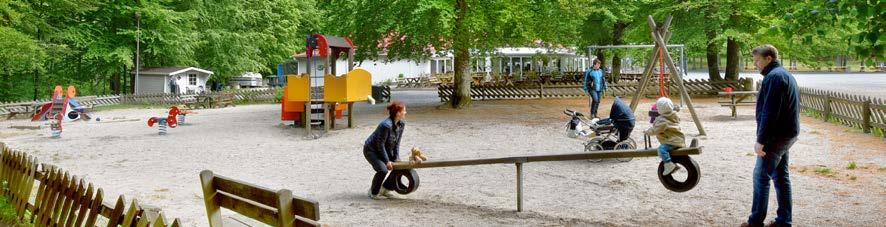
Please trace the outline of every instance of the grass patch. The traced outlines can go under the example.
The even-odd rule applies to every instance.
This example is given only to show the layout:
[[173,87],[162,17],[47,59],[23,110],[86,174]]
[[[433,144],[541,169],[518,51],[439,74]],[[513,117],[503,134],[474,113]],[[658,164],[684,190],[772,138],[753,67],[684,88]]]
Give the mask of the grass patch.
[[832,177],[837,173],[831,169],[827,167],[818,167],[813,171],[817,174],[823,176],[830,177]]
[[[9,203],[8,199],[4,196],[0,196],[0,225],[5,226],[28,227],[33,225],[29,223],[21,223],[17,221],[17,216],[13,207]],[[24,216],[26,220],[30,219],[29,213]]]
[[855,161],[850,161],[847,167],[847,169],[848,169],[852,170],[857,168],[857,165]]
[[811,109],[805,108],[800,111],[805,115],[805,116],[815,118],[821,118],[821,114]]

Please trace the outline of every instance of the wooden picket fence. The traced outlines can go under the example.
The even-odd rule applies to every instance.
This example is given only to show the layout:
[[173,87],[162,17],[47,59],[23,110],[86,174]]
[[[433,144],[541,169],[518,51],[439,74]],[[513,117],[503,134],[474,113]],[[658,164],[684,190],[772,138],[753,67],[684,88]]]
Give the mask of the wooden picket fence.
[[229,94],[233,94],[233,98],[235,102],[274,102],[276,97],[276,93],[283,88],[258,88],[256,89],[241,89],[216,92],[208,92],[201,94],[191,94],[177,95],[161,93],[153,94],[121,95],[120,98],[120,103],[131,104],[178,105],[184,104],[196,99],[201,96],[218,97],[224,96]]
[[801,107],[808,110],[811,110],[820,115],[825,122],[833,119],[844,125],[861,128],[864,133],[871,133],[874,128],[878,129],[882,135],[886,130],[886,102],[882,99],[861,96],[838,92],[805,88],[800,88],[801,98]]
[[[128,227],[133,226],[143,227],[150,226],[167,226],[167,222],[159,211],[143,209],[134,198],[126,207],[124,196],[120,195],[114,204],[106,203],[102,189],[96,187],[82,179],[59,168],[45,163],[39,164],[36,158],[22,152],[11,150],[0,142],[0,181],[3,185],[0,189],[16,212],[18,222],[25,223],[30,223],[36,226],[64,226],[91,227],[99,225]],[[176,227],[181,226],[179,219],[175,219],[169,226]],[[34,195],[35,182],[38,184]],[[34,205],[29,201],[34,197]]]
[[[232,102],[241,103],[270,102],[276,102],[276,94],[282,91],[282,88],[259,88],[255,89],[242,89],[217,92],[209,92],[201,94],[192,94],[176,95],[160,93],[154,94],[120,95],[88,96],[76,97],[81,105],[92,107],[120,104],[137,104],[160,105],[182,105],[188,103],[192,103],[200,97],[225,97],[232,96]],[[24,114],[32,114],[43,104],[49,102],[49,99],[40,99],[35,101],[5,102],[0,102],[0,116],[6,116],[13,113]]]
[[[511,85],[498,84],[478,85],[471,86],[471,94],[472,100],[528,99],[569,98],[573,98],[586,97],[582,83],[578,82],[551,82],[547,83],[518,83]],[[736,90],[750,90],[751,88],[742,83],[734,81],[717,81],[713,82],[706,80],[688,80],[683,82],[689,94],[693,96],[702,96],[715,95],[726,87],[732,87]],[[631,96],[635,94],[640,83],[639,81],[622,81],[616,84],[609,83],[607,93],[620,96]],[[453,85],[440,85],[438,88],[438,96],[442,102],[448,102],[455,88]],[[659,85],[654,82],[650,81],[643,94],[647,96],[653,96],[658,94]],[[678,95],[677,84],[669,81],[666,85],[668,91],[672,96]]]
[[[48,98],[46,99],[39,99],[35,101],[4,102],[0,102],[0,116],[5,116],[11,113],[32,113],[41,105],[50,101]],[[115,95],[104,95],[102,96],[89,96],[77,97],[77,99],[81,105],[90,106],[98,106],[111,105],[119,103],[119,96]]]

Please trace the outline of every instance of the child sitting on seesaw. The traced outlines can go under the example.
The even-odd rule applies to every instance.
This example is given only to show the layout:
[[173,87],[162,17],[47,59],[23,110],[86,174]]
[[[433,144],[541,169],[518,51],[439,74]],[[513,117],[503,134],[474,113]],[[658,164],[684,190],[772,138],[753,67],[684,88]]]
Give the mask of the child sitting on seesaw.
[[644,132],[648,135],[655,135],[661,145],[658,147],[659,155],[664,163],[663,175],[669,175],[680,168],[672,162],[669,152],[685,146],[685,136],[681,131],[679,125],[680,121],[674,110],[674,104],[668,97],[660,97],[652,108],[655,112],[657,108],[658,116],[652,118],[653,126]]

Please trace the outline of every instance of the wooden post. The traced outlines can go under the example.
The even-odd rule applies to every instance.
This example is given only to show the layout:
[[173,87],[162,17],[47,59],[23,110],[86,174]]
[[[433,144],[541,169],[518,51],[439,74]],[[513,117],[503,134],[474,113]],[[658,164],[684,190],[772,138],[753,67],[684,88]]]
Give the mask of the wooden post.
[[522,169],[522,163],[517,162],[519,163],[514,164],[516,165],[516,171],[517,177],[516,175],[517,181],[517,210],[518,212],[522,212],[522,188],[523,184]]
[[871,118],[871,110],[870,106],[872,101],[868,99],[863,102],[862,107],[862,128],[864,133],[871,133],[871,121],[870,116]]
[[830,92],[825,92],[824,96],[825,96],[824,110],[823,113],[823,121],[826,122],[828,121],[830,114],[831,110],[830,106],[831,102],[830,96]]
[[[641,81],[639,86],[636,91],[631,103],[630,107],[632,111],[636,112],[636,108],[639,104],[639,100],[644,96],[645,90],[648,85],[650,77],[654,68],[655,63],[658,59],[658,52],[661,47],[656,44],[653,48],[648,61],[644,70],[643,75],[641,75]],[[671,20],[666,20],[662,26],[662,30],[665,31],[665,42],[669,41],[671,33],[667,31],[670,25]]]
[[[694,122],[699,132],[699,135],[707,135],[698,117],[693,104],[687,92],[686,88],[684,84],[682,75],[678,72],[669,54],[666,43],[665,44],[663,36],[660,32],[656,32],[656,26],[654,20],[651,15],[648,18],[648,22],[652,32],[651,34],[653,39],[657,44],[657,45],[662,47],[661,50],[663,53],[663,59],[671,74],[671,79],[676,80],[679,86],[681,91],[682,99],[685,100]],[[669,15],[666,21],[670,21],[671,17]]]
[[293,204],[293,200],[291,191],[286,189],[282,189],[277,192],[278,202],[278,216],[281,223],[280,224],[281,227],[293,227],[295,222],[294,217]]
[[731,99],[731,104],[732,116],[735,120],[737,118],[736,107],[735,93],[730,95]]
[[323,126],[324,124],[324,129],[325,133],[328,133],[330,129],[330,122],[331,124],[330,115],[330,109],[332,109],[335,107],[329,107],[333,105],[326,103],[323,104],[324,112],[323,110],[324,121]]
[[352,102],[350,102],[346,105],[348,105],[347,110],[348,108],[348,128],[353,128],[353,113],[354,103]]
[[539,85],[539,99],[543,99],[544,97],[544,86],[543,82],[540,82]]
[[338,104],[339,103],[332,103],[328,105],[330,106],[329,107],[328,111],[330,116],[329,119],[329,121],[330,129],[334,129],[336,122],[335,124],[336,118],[336,110],[335,110]]
[[213,185],[213,181],[214,175],[210,170],[203,170],[200,174],[202,189],[203,189],[204,199],[206,209],[209,220],[209,225],[212,227],[219,227],[223,226],[222,221],[220,206],[214,197],[216,193],[215,189]]

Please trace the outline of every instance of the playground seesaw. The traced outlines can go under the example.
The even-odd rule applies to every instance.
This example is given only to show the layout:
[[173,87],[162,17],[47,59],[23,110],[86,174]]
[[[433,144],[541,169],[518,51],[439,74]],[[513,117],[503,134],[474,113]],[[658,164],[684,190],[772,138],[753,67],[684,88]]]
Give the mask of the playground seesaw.
[[[516,168],[517,202],[517,211],[522,211],[522,191],[523,187],[522,164],[532,162],[565,161],[624,158],[659,157],[656,148],[641,150],[618,150],[588,153],[575,153],[548,155],[524,156],[499,158],[434,161],[429,161],[418,163],[396,162],[392,165],[394,169],[389,176],[396,180],[398,187],[396,192],[400,194],[408,194],[413,192],[418,188],[420,181],[415,169],[481,165],[494,164],[515,164]],[[676,192],[684,192],[690,190],[696,186],[700,177],[700,170],[698,164],[689,156],[701,154],[703,147],[698,145],[698,139],[692,139],[689,147],[678,149],[671,152],[672,161],[687,172],[686,180],[681,181],[676,179],[671,175],[662,175],[663,166],[660,162],[657,172],[660,182],[669,190]]]

